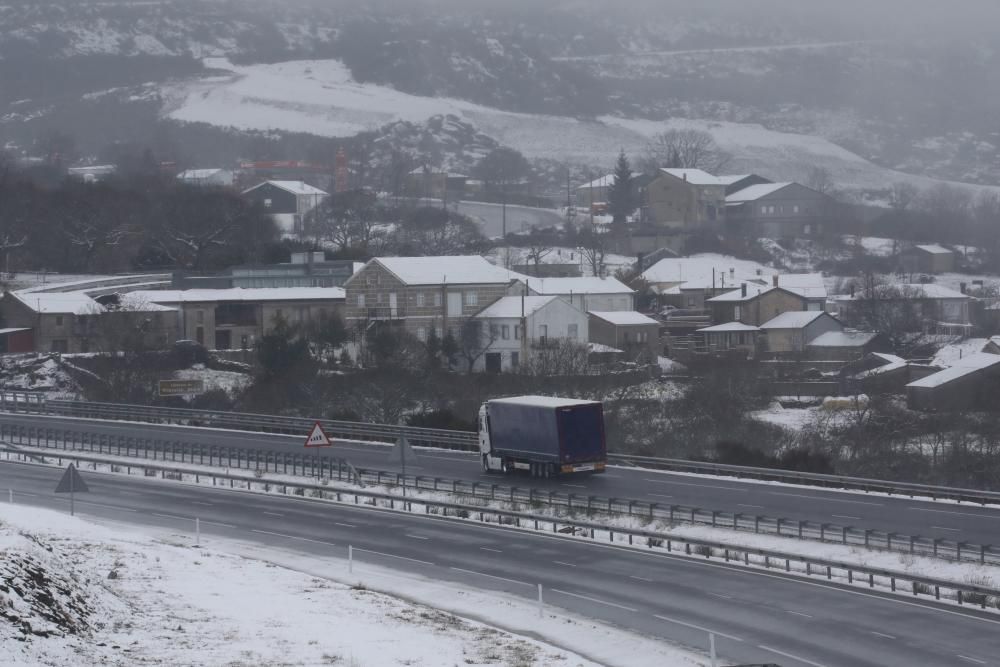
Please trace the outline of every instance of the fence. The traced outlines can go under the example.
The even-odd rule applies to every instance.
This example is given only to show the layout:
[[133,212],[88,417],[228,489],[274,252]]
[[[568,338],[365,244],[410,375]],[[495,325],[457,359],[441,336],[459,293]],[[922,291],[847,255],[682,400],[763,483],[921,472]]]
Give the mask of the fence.
[[[44,394],[25,392],[0,392],[0,408],[6,411],[99,419],[168,423],[252,431],[306,435],[315,423],[315,419],[188,409],[70,401],[46,400]],[[1000,504],[1000,492],[928,485],[881,480],[684,460],[609,453],[609,461],[621,465],[635,465],[657,469],[836,488],[981,504]],[[394,442],[405,436],[411,444],[468,451],[478,450],[476,433],[404,426],[320,420],[329,436],[345,439]]]
[[1000,565],[1000,550],[986,545],[829,523],[619,498],[558,492],[553,490],[521,487],[354,467],[345,459],[314,454],[281,452],[272,450],[217,446],[185,441],[88,433],[84,430],[37,428],[0,423],[0,437],[3,441],[66,451],[73,449],[112,455],[185,463],[325,478],[450,493],[485,500],[606,514],[638,517],[645,521],[698,525],[797,539],[844,544],[944,559]]
[[[58,452],[50,456],[61,467],[64,460],[108,466],[111,472],[132,474],[184,481],[186,475],[197,483],[212,481],[213,486],[245,489],[279,493],[350,504],[376,506],[380,503],[388,509],[468,520],[502,527],[573,536],[620,546],[639,546],[656,553],[716,558],[732,564],[776,570],[784,573],[814,577],[856,585],[880,586],[895,592],[912,592],[913,596],[934,594],[935,599],[954,599],[959,605],[968,604],[1000,608],[1000,591],[968,583],[942,580],[911,574],[766,549],[760,549],[645,530],[604,526],[597,523],[433,500],[406,498],[391,494],[362,490],[333,489],[320,484],[277,482],[219,472],[201,473],[148,463],[125,464],[93,457]],[[25,458],[25,453],[1,447],[0,452],[7,458]]]

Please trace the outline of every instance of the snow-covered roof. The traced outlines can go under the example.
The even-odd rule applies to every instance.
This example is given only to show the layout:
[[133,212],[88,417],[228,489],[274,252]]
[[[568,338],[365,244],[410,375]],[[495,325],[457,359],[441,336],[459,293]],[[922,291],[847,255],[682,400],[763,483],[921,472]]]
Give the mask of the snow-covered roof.
[[6,335],[19,332],[30,331],[30,328],[0,328],[0,335]]
[[532,396],[522,396],[498,399],[491,399],[488,403],[505,403],[519,405],[527,405],[543,407],[569,407],[583,405],[590,405],[596,403],[596,401],[570,399],[558,397],[538,396]]
[[244,191],[244,194],[268,184],[296,195],[306,195],[327,196],[329,193],[301,181],[270,180]]
[[614,182],[615,174],[612,173],[601,177],[590,182],[577,187],[577,190],[581,190],[593,188],[611,187]]
[[753,331],[755,332],[760,330],[758,327],[745,324],[741,322],[730,322],[699,329],[696,331],[699,333],[732,332],[748,332]]
[[436,168],[431,168],[417,167],[409,172],[410,175],[444,175],[449,178],[467,178],[467,176],[462,174],[448,172],[444,170]]
[[861,347],[867,344],[877,336],[877,333],[869,332],[860,332],[831,331],[822,334],[808,343],[809,346],[820,347]]
[[804,273],[800,274],[782,274],[778,276],[778,286],[811,299],[825,299],[827,296],[827,290],[823,276],[819,273]]
[[607,345],[599,343],[590,342],[587,345],[589,353],[622,353],[623,351]]
[[905,362],[905,359],[896,355],[885,353],[877,352],[873,352],[872,355],[873,356],[892,364],[901,362]]
[[32,310],[41,314],[62,314],[85,315],[101,313],[105,310],[99,303],[82,292],[70,292],[50,293],[37,292],[33,293],[11,293],[19,300]]
[[591,294],[633,294],[634,290],[615,278],[585,277],[556,277],[554,278],[529,278],[528,286],[533,291],[539,294],[550,295]]
[[[920,284],[889,284],[879,285],[875,287],[876,298],[895,299],[919,298],[924,299],[971,299],[968,295],[934,283]],[[859,291],[854,296],[848,295],[836,295],[830,298],[836,301],[853,301],[867,299],[867,292]]]
[[925,252],[932,254],[953,254],[952,251],[940,245],[936,244],[929,244],[925,245],[920,245],[914,246],[917,248]]
[[699,169],[665,168],[661,168],[662,172],[683,180],[694,185],[728,185],[723,180],[703,170]]
[[485,319],[520,318],[523,312],[524,316],[529,316],[560,297],[554,296],[506,296],[499,299],[478,313],[475,317]]
[[636,311],[590,311],[589,314],[617,326],[646,325],[659,325],[658,321]]
[[1000,355],[985,353],[978,353],[958,359],[953,366],[908,384],[907,387],[934,388],[971,374],[1000,364]]
[[761,329],[800,329],[810,324],[819,318],[828,314],[824,311],[788,311],[777,316],[761,325]]
[[240,288],[218,289],[164,290],[135,291],[121,296],[136,303],[170,304],[208,302],[229,302],[234,301],[245,302],[268,301],[343,300],[345,296],[345,289],[337,287],[289,287],[285,288]]
[[756,262],[718,254],[701,254],[688,257],[670,257],[662,259],[641,274],[645,280],[654,285],[666,283],[681,284],[685,289],[712,288],[714,279],[714,287],[738,287],[741,282],[754,281],[770,281],[775,271]]
[[465,256],[390,257],[376,258],[370,261],[379,263],[405,284],[410,285],[476,284],[485,284],[506,285],[515,280],[523,280],[525,276],[494,265],[479,255]]
[[742,203],[751,201],[755,201],[763,197],[774,193],[792,184],[791,182],[781,182],[779,183],[772,183],[752,185],[729,195],[725,198],[727,203]]
[[855,379],[862,379],[889,373],[895,371],[906,368],[909,362],[901,359],[900,360],[878,367],[871,369],[855,375]]
[[739,181],[750,177],[753,174],[740,174],[738,175],[721,175],[717,177],[718,181],[723,184],[728,186]]
[[735,302],[739,302],[751,300],[758,296],[779,288],[768,285],[764,285],[753,283],[746,283],[746,293],[744,296],[742,286],[738,289],[720,295],[707,300],[707,302],[714,303]]
[[189,169],[184,171],[177,175],[177,178],[181,180],[203,180],[211,177],[223,172],[224,170],[220,168],[209,168],[207,169]]

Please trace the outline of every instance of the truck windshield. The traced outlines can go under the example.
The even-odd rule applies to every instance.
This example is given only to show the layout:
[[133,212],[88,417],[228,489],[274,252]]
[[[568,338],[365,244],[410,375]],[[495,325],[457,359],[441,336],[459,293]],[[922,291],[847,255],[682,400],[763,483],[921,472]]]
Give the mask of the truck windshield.
[[602,408],[599,404],[560,408],[558,412],[559,431],[563,444],[563,453],[568,455],[567,462],[602,460],[606,455]]

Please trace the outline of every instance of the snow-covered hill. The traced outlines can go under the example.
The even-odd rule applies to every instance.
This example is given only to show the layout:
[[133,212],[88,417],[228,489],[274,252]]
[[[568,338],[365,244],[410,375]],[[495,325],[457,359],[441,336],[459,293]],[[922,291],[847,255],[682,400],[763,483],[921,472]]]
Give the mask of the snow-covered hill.
[[637,156],[655,134],[671,128],[697,128],[711,133],[722,148],[734,156],[727,169],[734,173],[755,172],[777,180],[806,180],[810,168],[826,168],[841,188],[875,193],[903,180],[925,188],[939,181],[883,168],[829,141],[815,136],[773,131],[755,124],[676,119],[662,121],[605,116],[592,120],[504,111],[457,99],[411,95],[384,85],[357,82],[343,63],[336,60],[294,61],[263,65],[237,66],[222,58],[205,61],[215,72],[209,76],[172,83],[162,88],[165,116],[177,121],[200,122],[246,130],[284,130],[336,137],[346,137],[397,121],[420,123],[435,115],[454,115],[484,134],[517,149],[530,158],[553,159],[586,166],[611,165],[620,149]]

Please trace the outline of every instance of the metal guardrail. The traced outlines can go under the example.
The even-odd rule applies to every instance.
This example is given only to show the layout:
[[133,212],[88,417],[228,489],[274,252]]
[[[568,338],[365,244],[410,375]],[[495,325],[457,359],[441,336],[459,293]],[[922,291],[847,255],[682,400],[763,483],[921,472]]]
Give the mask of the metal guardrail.
[[849,545],[944,559],[1000,565],[1000,550],[988,545],[820,522],[637,500],[479,482],[355,467],[342,457],[209,445],[189,441],[106,435],[75,429],[56,429],[7,424],[0,417],[0,439],[6,442],[64,451],[80,450],[118,456],[233,468],[342,480],[351,479],[365,483],[451,493],[481,499],[614,515],[636,516],[648,521],[658,520],[672,524],[702,525],[788,538]]
[[[176,424],[272,433],[307,434],[317,419],[175,408],[58,400],[47,400],[44,394],[28,392],[0,392],[0,410],[110,420]],[[944,499],[983,505],[1000,503],[1000,492],[833,475],[665,458],[609,453],[608,458],[611,463],[693,473],[775,481],[786,483],[935,499]],[[467,451],[477,451],[477,435],[471,432],[342,421],[320,420],[329,436],[345,439],[395,442],[405,436],[411,444]]]
[[[330,501],[360,505],[376,505],[381,502],[390,509],[458,518],[503,527],[559,534],[566,534],[618,544],[636,546],[636,540],[650,551],[668,554],[676,552],[708,559],[718,558],[735,565],[758,566],[791,574],[822,578],[832,581],[836,570],[838,578],[854,585],[883,586],[894,592],[901,592],[900,583],[910,582],[913,595],[934,595],[936,599],[953,599],[960,605],[967,604],[1000,609],[1000,590],[969,583],[951,581],[803,555],[672,535],[655,531],[613,527],[592,522],[419,498],[407,498],[396,495],[356,489],[332,489],[327,485],[271,480],[219,472],[200,472],[147,463],[124,464],[116,461],[58,451],[50,455],[61,466],[63,460],[107,465],[111,472],[132,474],[132,470],[142,471],[143,476],[157,476],[183,482],[186,475],[198,482],[204,478],[218,488],[218,480],[228,481],[230,488],[270,491]],[[12,457],[31,458],[31,454],[8,448],[0,448],[8,460]]]

